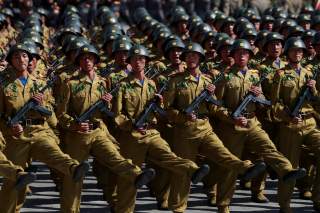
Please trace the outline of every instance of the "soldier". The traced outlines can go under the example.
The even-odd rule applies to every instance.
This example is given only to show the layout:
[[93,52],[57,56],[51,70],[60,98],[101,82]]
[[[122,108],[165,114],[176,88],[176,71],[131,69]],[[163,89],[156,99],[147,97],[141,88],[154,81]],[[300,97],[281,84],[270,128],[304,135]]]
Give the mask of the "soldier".
[[[144,126],[136,126],[135,121],[140,118],[141,114],[146,106],[146,104],[154,98],[156,91],[156,85],[153,81],[145,77],[144,72],[145,65],[150,58],[147,50],[144,46],[136,45],[131,48],[128,59],[132,67],[132,74],[125,80],[120,83],[120,88],[116,98],[116,103],[115,110],[116,114],[115,121],[122,132],[120,140],[120,149],[122,154],[126,157],[132,160],[134,164],[141,165],[146,159],[163,168],[168,170],[176,175],[186,175],[195,183],[199,182],[209,171],[209,166],[203,166],[199,168],[196,164],[189,160],[178,157],[172,152],[167,142],[162,139],[159,133],[154,127],[156,120],[154,116],[150,115]],[[120,177],[118,184],[118,201],[116,205],[116,212],[129,213],[134,212],[134,204],[137,191]],[[158,93],[156,96],[161,102],[162,96]]]
[[0,176],[2,176],[6,179],[8,179],[14,182],[15,182],[14,189],[19,191],[20,190],[24,188],[29,184],[33,182],[37,177],[35,173],[29,172],[25,172],[23,168],[21,166],[15,165],[10,161],[7,158],[2,152],[4,150],[5,146],[5,141],[3,137],[1,131],[0,133]]
[[275,20],[272,16],[268,15],[266,15],[262,17],[262,21],[261,26],[260,25],[261,30],[265,30],[263,29],[270,31],[271,33],[273,29],[273,25]]
[[[313,73],[302,67],[300,63],[306,50],[306,46],[300,38],[293,37],[286,41],[284,52],[288,59],[288,65],[276,73],[271,91],[273,106],[273,111],[275,118],[280,124],[279,128],[282,130],[278,132],[279,149],[290,161],[295,169],[298,167],[300,158],[301,146],[303,144],[310,148],[317,155],[319,155],[320,146],[319,142],[320,132],[316,126],[316,121],[313,114],[314,113],[314,109],[311,103],[307,100],[303,103],[298,115],[292,115],[291,113],[301,92],[306,87],[302,87],[305,85],[310,88],[311,93],[316,96],[318,96],[318,92],[316,88],[316,81],[312,79]],[[279,189],[279,201],[281,212],[286,213],[292,212],[290,205],[290,201],[295,185],[295,181],[285,184],[280,180]],[[313,190],[313,195],[314,207],[316,211],[320,211],[319,192],[320,188],[319,184],[315,184]],[[317,182],[320,180],[317,174]],[[314,72],[319,71],[314,68]]]
[[[164,56],[171,62],[168,66],[167,69],[155,78],[155,81],[158,87],[160,87],[164,84],[168,82],[171,77],[176,75],[176,74],[184,72],[186,67],[185,63],[181,61],[180,57],[185,46],[180,38],[175,38],[167,42],[164,49]],[[170,188],[170,178],[171,176],[169,171],[167,170],[155,167],[157,175],[154,180],[150,183],[150,187],[151,191],[155,194],[157,201],[157,206],[159,210],[168,210],[168,203]],[[158,129],[161,135],[168,143],[171,148],[174,143],[172,135],[174,134],[172,125],[167,123],[161,119],[158,125]]]
[[[227,148],[238,157],[242,157],[244,147],[248,148],[248,152],[255,152],[262,156],[265,162],[272,167],[283,181],[287,183],[293,180],[303,177],[305,174],[305,170],[298,169],[298,170],[293,169],[291,164],[276,148],[264,130],[262,130],[261,125],[257,118],[255,113],[256,107],[254,103],[250,103],[246,106],[245,111],[238,116],[233,115],[234,111],[237,109],[241,102],[248,92],[257,97],[264,99],[259,82],[259,72],[256,70],[250,70],[247,66],[249,59],[253,54],[251,46],[246,40],[239,39],[234,42],[231,48],[231,54],[235,60],[235,64],[230,70],[221,83],[217,86],[217,99],[223,101],[224,106],[218,108],[216,115],[221,122],[218,125],[217,131],[222,140]],[[223,213],[229,212],[229,206],[235,187],[235,182],[238,176],[237,172],[217,169],[215,173],[223,175],[218,183],[217,200],[218,212]]]
[[[208,119],[209,114],[215,113],[215,106],[209,106],[205,103],[201,104],[198,112],[193,112],[189,114],[184,113],[184,109],[186,109],[196,96],[206,89],[212,95],[216,86],[211,84],[211,79],[202,73],[199,68],[200,63],[204,58],[204,51],[200,45],[196,43],[189,43],[180,58],[185,61],[187,66],[186,71],[176,76],[170,80],[168,89],[165,94],[164,98],[169,120],[174,124],[174,132],[175,138],[173,146],[175,152],[178,156],[195,161],[198,154],[203,155],[213,162],[232,170],[236,170],[243,174],[245,179],[250,179],[260,173],[265,169],[265,164],[260,164],[254,165],[249,161],[242,161],[229,152],[223,145],[219,138],[215,134],[212,129]],[[190,177],[181,175],[172,179],[170,190],[169,205],[170,209],[175,212],[184,212],[187,206],[187,202],[190,186]]]
[[[10,125],[9,129],[5,129],[8,140],[4,152],[8,159],[15,164],[25,168],[31,159],[39,160],[45,163],[49,166],[58,170],[74,181],[79,181],[85,174],[89,168],[87,163],[80,164],[75,160],[61,151],[58,146],[58,139],[54,134],[47,122],[48,117],[41,114],[34,110],[32,110],[24,115],[25,119],[21,120],[17,123]],[[32,57],[26,46],[22,44],[18,44],[10,49],[7,59],[12,66],[15,73],[12,74],[11,78],[7,80],[1,89],[0,94],[0,112],[10,123],[10,119],[30,100],[34,101],[43,109],[53,110],[49,103],[50,97],[48,90],[43,93],[38,92],[45,86],[45,82],[36,78],[28,73],[27,67]],[[1,204],[0,209],[1,212],[16,212],[16,209],[20,209],[24,202],[25,192],[25,187],[18,192],[14,190],[16,182],[12,180],[6,179],[0,194],[0,200]]]
[[[93,155],[103,165],[109,168],[115,173],[123,178],[123,181],[130,185],[134,186],[138,188],[150,181],[154,175],[154,171],[148,170],[142,173],[141,169],[122,157],[119,153],[113,141],[115,140],[108,131],[106,126],[103,122],[101,113],[97,112],[90,118],[86,121],[78,123],[75,118],[78,117],[88,109],[93,104],[100,99],[109,104],[113,96],[106,92],[106,85],[105,80],[96,75],[94,67],[99,61],[99,56],[97,51],[92,45],[85,45],[79,49],[75,62],[81,67],[78,75],[68,80],[64,86],[62,97],[57,107],[57,114],[61,126],[66,129],[65,142],[65,152],[72,156],[80,161],[85,161],[89,156],[89,154]],[[69,177],[65,176],[62,189],[62,212],[80,212],[80,197],[82,185],[82,181],[78,183],[73,183]]]

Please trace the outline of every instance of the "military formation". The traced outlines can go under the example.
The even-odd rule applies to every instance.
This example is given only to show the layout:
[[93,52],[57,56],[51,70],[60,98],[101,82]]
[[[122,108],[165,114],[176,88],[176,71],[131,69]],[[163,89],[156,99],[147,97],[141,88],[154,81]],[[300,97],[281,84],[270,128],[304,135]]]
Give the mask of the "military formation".
[[[18,1],[1,1],[0,18],[0,128],[0,176],[4,177],[0,193],[0,213],[17,213],[22,209],[27,193],[33,194],[28,185],[37,179],[37,168],[32,165],[32,161],[40,161],[47,165],[57,190],[60,194],[61,213],[80,213],[81,193],[85,176],[91,167],[97,179],[97,187],[103,191],[103,198],[115,213],[134,213],[137,190],[145,185],[156,199],[158,209],[181,213],[187,209],[190,185],[202,182],[208,206],[218,206],[218,213],[227,213],[236,187],[236,181],[240,179],[240,187],[251,190],[251,200],[258,203],[270,202],[264,194],[267,178],[278,179],[278,193],[279,213],[291,213],[290,200],[296,186],[301,199],[313,200],[314,212],[320,212],[320,86],[320,13],[309,3],[292,8],[286,4],[272,3],[266,8],[256,7],[252,1],[243,1],[239,8],[227,1],[78,1],[42,1],[22,0]],[[87,163],[90,156],[94,159],[92,164]]]

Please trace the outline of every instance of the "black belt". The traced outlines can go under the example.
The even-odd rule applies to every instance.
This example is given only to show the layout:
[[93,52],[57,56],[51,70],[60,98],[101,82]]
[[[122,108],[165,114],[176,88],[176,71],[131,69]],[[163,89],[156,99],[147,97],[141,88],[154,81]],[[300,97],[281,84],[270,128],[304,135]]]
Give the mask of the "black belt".
[[27,126],[36,125],[42,125],[46,122],[45,121],[44,119],[26,119],[21,123],[19,123],[23,126]]
[[89,122],[89,130],[94,130],[100,127],[100,122]]
[[313,113],[309,112],[310,113],[301,113],[299,114],[303,120],[307,120],[308,119],[313,118]]

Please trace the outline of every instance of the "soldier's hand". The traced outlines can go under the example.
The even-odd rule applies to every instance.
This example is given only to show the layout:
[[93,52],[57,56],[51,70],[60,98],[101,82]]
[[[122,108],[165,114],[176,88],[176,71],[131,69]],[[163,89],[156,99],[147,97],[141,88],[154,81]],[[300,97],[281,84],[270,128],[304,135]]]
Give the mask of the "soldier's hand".
[[210,94],[214,94],[215,89],[216,89],[215,85],[211,84],[210,84],[208,85],[207,85],[206,89]]
[[32,98],[34,100],[40,105],[42,105],[44,97],[45,96],[41,93],[39,93],[35,94]]
[[301,124],[302,122],[302,118],[299,114],[299,116],[293,118],[291,121],[293,124]]
[[88,132],[90,128],[89,127],[89,123],[85,122],[81,123],[80,122],[77,126],[77,130],[80,132]]
[[262,93],[262,91],[260,87],[256,86],[251,86],[249,90],[251,92],[257,97],[261,95]]
[[163,103],[163,96],[160,94],[156,93],[155,96],[157,100],[161,103]]
[[14,136],[18,136],[23,132],[23,128],[21,124],[14,124],[11,128],[12,131]]
[[146,129],[143,127],[139,127],[135,129],[140,133],[144,135],[146,134]]
[[191,114],[187,114],[187,119],[190,121],[195,122],[197,119],[197,117],[195,113],[189,113]]
[[248,121],[247,118],[243,117],[238,117],[234,119],[235,121],[235,125],[243,127],[246,127],[248,125]]
[[312,79],[307,82],[307,86],[311,88],[312,90],[316,90],[316,81]]
[[113,97],[110,93],[107,93],[105,94],[100,98],[106,102],[111,102],[111,101]]

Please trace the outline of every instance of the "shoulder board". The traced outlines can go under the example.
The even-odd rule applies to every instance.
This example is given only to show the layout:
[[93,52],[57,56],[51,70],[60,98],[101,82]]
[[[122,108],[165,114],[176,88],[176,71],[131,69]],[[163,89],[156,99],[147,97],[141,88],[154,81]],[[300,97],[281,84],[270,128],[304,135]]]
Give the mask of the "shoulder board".
[[259,74],[259,70],[255,69],[250,69],[250,72],[253,74]]

